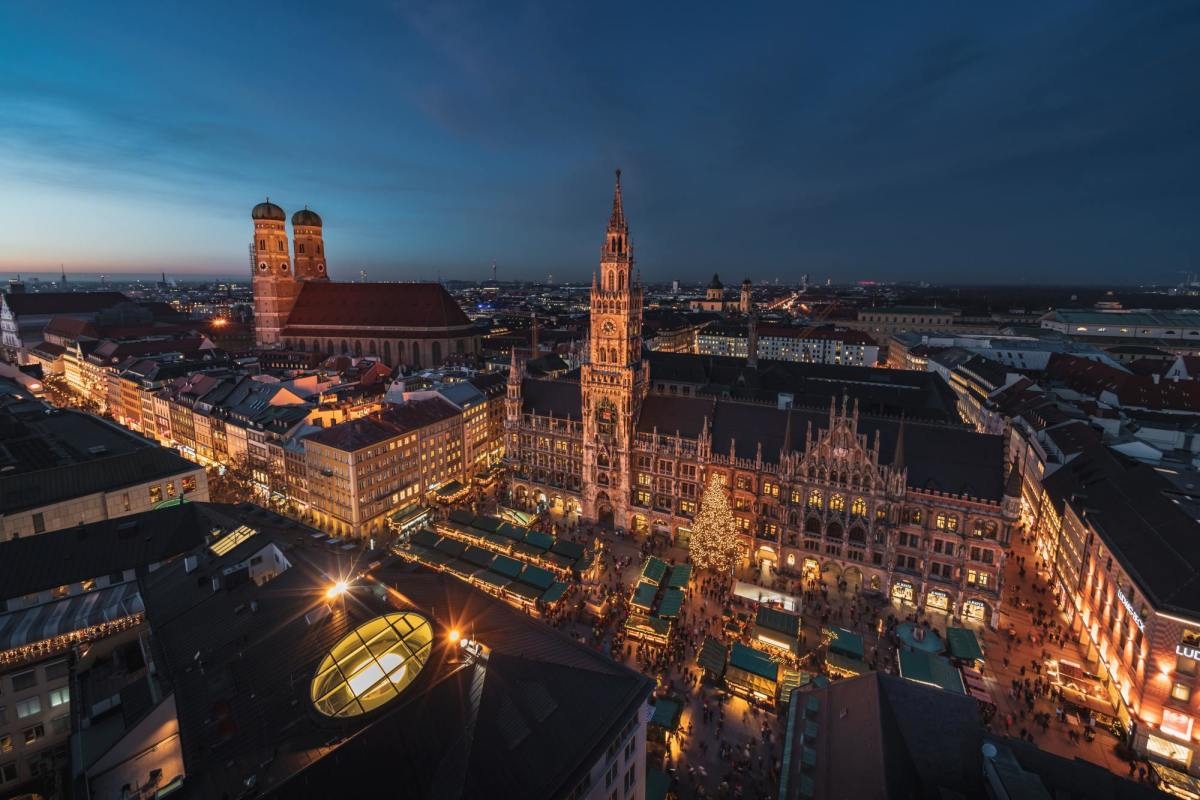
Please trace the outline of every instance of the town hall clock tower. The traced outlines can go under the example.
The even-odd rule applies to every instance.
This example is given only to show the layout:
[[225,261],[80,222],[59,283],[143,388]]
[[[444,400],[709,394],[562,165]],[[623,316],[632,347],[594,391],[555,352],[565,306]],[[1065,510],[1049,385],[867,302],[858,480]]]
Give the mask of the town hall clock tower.
[[618,169],[611,216],[601,254],[599,276],[593,278],[590,300],[590,328],[588,354],[581,368],[583,439],[583,516],[619,526],[629,527],[631,494],[632,448],[636,422],[648,387],[648,363],[642,359],[642,327],[643,289],[633,270],[633,255],[622,204],[620,173]]

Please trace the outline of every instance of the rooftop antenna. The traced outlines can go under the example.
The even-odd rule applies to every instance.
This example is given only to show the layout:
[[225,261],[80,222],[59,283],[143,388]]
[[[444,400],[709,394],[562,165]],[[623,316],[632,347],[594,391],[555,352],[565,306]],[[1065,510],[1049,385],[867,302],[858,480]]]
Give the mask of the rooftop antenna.
[[492,273],[492,279],[493,283],[497,283],[497,266],[494,259],[491,265]]

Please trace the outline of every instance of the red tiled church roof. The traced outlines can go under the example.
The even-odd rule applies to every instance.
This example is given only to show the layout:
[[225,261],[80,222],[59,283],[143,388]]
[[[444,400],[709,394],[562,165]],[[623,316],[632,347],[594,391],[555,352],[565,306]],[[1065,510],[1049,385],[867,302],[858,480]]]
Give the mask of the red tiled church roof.
[[308,326],[424,328],[440,328],[472,325],[471,321],[440,283],[343,283],[307,282],[302,287],[287,323],[289,328]]

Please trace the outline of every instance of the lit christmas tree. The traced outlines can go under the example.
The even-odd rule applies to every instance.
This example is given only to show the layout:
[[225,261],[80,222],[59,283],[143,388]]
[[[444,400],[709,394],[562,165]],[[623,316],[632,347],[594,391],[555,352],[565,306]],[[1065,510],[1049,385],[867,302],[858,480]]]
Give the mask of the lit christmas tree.
[[730,573],[738,556],[740,546],[736,525],[725,491],[724,475],[714,474],[705,491],[700,508],[693,522],[689,548],[692,561],[698,569],[706,569],[721,573]]

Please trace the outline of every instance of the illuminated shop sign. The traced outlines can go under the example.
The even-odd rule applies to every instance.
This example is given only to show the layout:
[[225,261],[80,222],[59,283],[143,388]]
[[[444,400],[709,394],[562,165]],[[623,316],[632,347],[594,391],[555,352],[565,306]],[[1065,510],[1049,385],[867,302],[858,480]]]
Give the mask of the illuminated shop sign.
[[1134,621],[1138,628],[1144,632],[1144,622],[1140,616],[1135,610],[1131,602],[1119,588],[1116,593],[1119,600]]
[[1169,708],[1164,708],[1160,730],[1164,733],[1186,741],[1190,739],[1194,722],[1193,718],[1182,713]]

